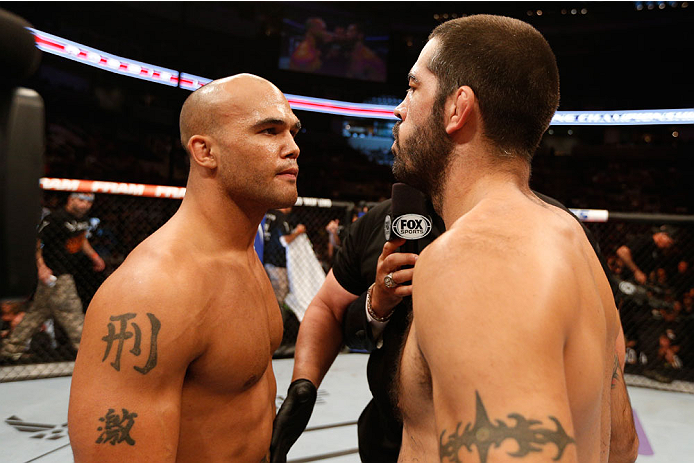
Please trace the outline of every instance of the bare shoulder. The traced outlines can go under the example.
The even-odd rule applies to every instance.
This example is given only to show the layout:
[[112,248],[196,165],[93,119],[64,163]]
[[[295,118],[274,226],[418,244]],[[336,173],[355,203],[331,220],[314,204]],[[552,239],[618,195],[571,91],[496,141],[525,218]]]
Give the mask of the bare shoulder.
[[133,250],[120,267],[102,284],[89,305],[85,319],[82,347],[86,354],[91,347],[102,346],[104,333],[120,330],[144,337],[143,329],[151,336],[158,335],[159,342],[169,342],[175,339],[182,353],[189,352],[192,359],[202,347],[197,345],[196,324],[190,323],[196,319],[196,313],[205,306],[205,291],[201,291],[193,274],[195,270],[190,260],[157,241],[148,239]]
[[522,245],[522,240],[511,231],[488,221],[483,217],[464,217],[453,223],[451,227],[424,250],[418,259],[415,268],[416,274],[422,277],[427,275],[439,281],[444,281],[448,278],[453,278],[461,272],[477,271],[470,275],[473,279],[479,272],[489,268],[502,259],[506,261],[512,255],[516,257],[523,257],[518,245]]
[[147,306],[166,305],[177,300],[176,306],[184,305],[189,301],[199,296],[195,290],[193,274],[195,270],[192,262],[173,249],[162,247],[158,247],[145,241],[140,246],[136,247],[121,265],[104,283],[95,296],[95,303],[108,302],[108,304],[136,304],[136,306]]
[[450,311],[450,316],[456,319],[475,319],[482,323],[485,319],[494,320],[497,327],[506,322],[509,329],[514,329],[520,323],[533,327],[549,328],[546,323],[563,323],[563,317],[547,317],[548,312],[555,313],[559,310],[569,312],[574,302],[556,288],[563,288],[573,272],[570,260],[561,258],[574,232],[573,225],[543,207],[524,204],[527,209],[488,208],[472,212],[453,223],[450,229],[425,249],[416,264],[413,290],[415,317],[421,312],[421,320],[429,313],[438,314]]

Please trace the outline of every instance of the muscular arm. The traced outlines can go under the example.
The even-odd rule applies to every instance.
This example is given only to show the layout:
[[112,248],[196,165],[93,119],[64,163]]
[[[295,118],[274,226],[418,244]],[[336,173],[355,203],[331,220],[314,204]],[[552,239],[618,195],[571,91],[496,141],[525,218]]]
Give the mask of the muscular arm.
[[[362,299],[344,289],[335,278],[331,269],[321,288],[309,306],[300,327],[296,347],[293,379],[304,378],[309,379],[318,386],[335,358],[343,341],[342,324],[347,310],[364,311],[366,306],[350,306],[354,301]],[[411,285],[400,285],[390,290],[384,287],[383,278],[387,273],[394,272],[394,278],[399,282],[411,281],[413,269],[399,269],[405,265],[414,265],[417,255],[408,253],[396,253],[397,248],[405,243],[404,238],[385,243],[377,261],[376,280],[372,293],[372,310],[379,316],[386,316],[406,296],[411,295]]]
[[[575,435],[565,379],[563,354],[566,328],[561,316],[547,317],[547,304],[556,305],[541,289],[534,268],[519,264],[491,243],[478,246],[480,236],[466,237],[458,242],[445,235],[424,251],[417,264],[413,282],[414,338],[431,374],[434,414],[441,461],[502,461],[510,455],[523,457],[523,461],[548,461],[551,457],[563,462],[577,462]],[[460,243],[466,244],[462,252]]]
[[342,319],[347,308],[358,296],[346,291],[335,278],[331,269],[322,286],[310,304],[300,326],[296,347],[293,380],[301,378],[309,379],[314,385],[318,386],[338,354],[343,339],[341,329]]
[[71,443],[76,462],[107,462],[144,461],[175,462],[178,443],[182,385],[188,364],[201,352],[195,326],[191,326],[192,314],[184,312],[180,307],[190,307],[180,294],[175,296],[160,273],[126,275],[122,272],[113,275],[98,291],[88,309],[80,347],[72,379],[68,423]]

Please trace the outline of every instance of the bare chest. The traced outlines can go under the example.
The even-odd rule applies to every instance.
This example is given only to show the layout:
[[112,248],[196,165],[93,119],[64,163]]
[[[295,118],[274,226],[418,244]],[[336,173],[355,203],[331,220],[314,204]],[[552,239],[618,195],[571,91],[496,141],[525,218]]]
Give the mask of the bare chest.
[[219,281],[215,286],[215,293],[210,299],[209,305],[204,311],[201,320],[191,320],[203,324],[199,328],[204,335],[205,348],[202,354],[189,368],[188,379],[203,384],[211,391],[222,392],[238,392],[250,388],[266,375],[271,366],[272,354],[282,340],[282,319],[280,310],[266,275],[251,270],[246,272],[230,272],[225,279]]

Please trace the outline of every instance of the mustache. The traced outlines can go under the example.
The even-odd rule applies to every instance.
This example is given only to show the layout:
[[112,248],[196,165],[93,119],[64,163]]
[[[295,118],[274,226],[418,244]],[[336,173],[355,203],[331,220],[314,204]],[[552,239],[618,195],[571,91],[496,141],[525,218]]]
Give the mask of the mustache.
[[393,135],[395,139],[397,139],[399,135],[399,129],[402,122],[403,121],[397,121],[392,130]]

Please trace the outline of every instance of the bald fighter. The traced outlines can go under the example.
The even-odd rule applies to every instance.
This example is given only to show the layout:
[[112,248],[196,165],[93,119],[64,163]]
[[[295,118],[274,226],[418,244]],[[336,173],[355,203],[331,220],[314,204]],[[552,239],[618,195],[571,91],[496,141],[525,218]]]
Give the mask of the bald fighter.
[[540,200],[528,187],[531,159],[559,104],[559,77],[554,54],[539,32],[524,22],[509,18],[481,15],[444,22],[433,31],[409,75],[409,91],[396,111],[394,174],[428,194],[448,230],[422,252],[413,270],[413,319],[401,355],[395,393],[404,424],[399,462],[445,462],[554,461],[583,463],[635,461],[638,444],[622,372],[623,345],[618,348],[619,320],[608,280],[580,225],[567,213]]
[[68,426],[75,462],[267,462],[275,408],[276,384],[271,359],[282,338],[282,319],[273,290],[252,245],[260,223],[267,209],[291,206],[296,202],[299,149],[294,139],[301,126],[281,91],[265,79],[245,73],[212,82],[188,96],[180,113],[181,141],[189,153],[190,169],[185,198],[172,218],[131,252],[122,265],[100,287],[87,311],[82,342],[75,365],[70,398]]

